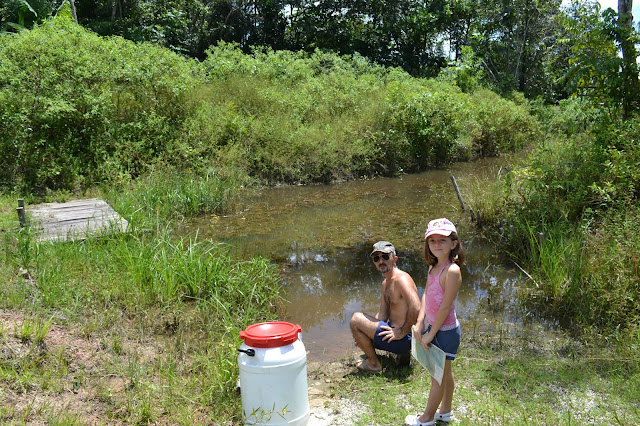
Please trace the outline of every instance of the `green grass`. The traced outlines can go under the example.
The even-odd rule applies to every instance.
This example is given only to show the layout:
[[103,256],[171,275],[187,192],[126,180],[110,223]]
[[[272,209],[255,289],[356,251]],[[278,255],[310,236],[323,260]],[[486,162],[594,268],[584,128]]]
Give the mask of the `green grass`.
[[242,196],[241,186],[243,182],[239,176],[229,176],[212,169],[208,169],[201,175],[189,170],[185,171],[168,167],[158,169],[130,183],[124,192],[121,188],[105,189],[106,196],[112,203],[114,208],[133,221],[133,225],[139,228],[146,228],[156,226],[160,223],[171,223],[200,215],[221,213],[232,209]]
[[[168,175],[161,174],[141,182],[132,192],[106,194],[117,208],[137,226],[127,234],[107,234],[73,242],[40,242],[31,229],[19,227],[11,196],[2,196],[0,204],[1,237],[0,304],[5,319],[0,336],[7,355],[0,357],[0,384],[13,403],[0,408],[0,421],[14,424],[36,419],[56,424],[133,423],[165,422],[184,424],[208,424],[224,419],[233,422],[241,421],[241,406],[235,386],[238,374],[236,357],[240,330],[253,323],[275,318],[282,295],[277,267],[264,257],[238,261],[230,255],[230,248],[214,242],[180,237],[166,224],[191,215],[222,212],[231,200],[228,196],[231,186],[213,177],[200,180],[192,177],[167,179]],[[165,210],[163,206],[164,201],[174,208]]]
[[[234,346],[239,345],[238,332],[254,321],[263,320],[274,314],[279,292],[276,269],[267,260],[235,261],[228,256],[225,248],[211,243],[171,239],[168,234],[146,235],[126,235],[74,243],[36,244],[38,254],[29,267],[37,286],[18,278],[2,289],[3,309],[31,312],[45,312],[58,322],[76,330],[90,340],[100,338],[112,362],[106,366],[105,374],[121,377],[128,383],[125,395],[113,402],[125,404],[126,412],[115,415],[122,420],[150,421],[164,404],[175,399],[207,407],[214,401],[236,398],[233,391],[237,376]],[[46,325],[26,318],[15,333],[21,342],[43,340],[42,333]],[[21,374],[21,380],[36,388],[41,388],[47,371],[55,368],[46,357],[33,375]],[[145,343],[158,340],[158,334],[176,336],[155,349],[156,355],[151,359],[144,359]],[[220,414],[237,416],[236,403],[213,405],[214,418]],[[180,365],[173,377],[164,377],[166,364]],[[94,379],[86,378],[79,382],[80,387],[93,386]],[[63,381],[76,380],[77,376],[59,379]],[[178,406],[187,411],[194,409]],[[20,370],[34,371],[24,367]]]
[[[544,336],[520,336],[504,341],[499,336],[486,333],[464,336],[459,355],[453,365],[456,382],[453,407],[459,425],[492,425],[499,424],[518,425],[637,424],[640,420],[640,368],[635,356],[617,358],[611,353],[610,346],[603,348],[582,344],[559,333],[551,341]],[[430,386],[430,376],[421,366],[415,365],[411,368],[397,368],[390,361],[385,364],[382,374],[374,376],[355,373],[348,375],[333,386],[336,398],[353,399],[358,410],[354,424],[360,425],[379,424],[401,424],[407,414],[421,413],[425,408]]]

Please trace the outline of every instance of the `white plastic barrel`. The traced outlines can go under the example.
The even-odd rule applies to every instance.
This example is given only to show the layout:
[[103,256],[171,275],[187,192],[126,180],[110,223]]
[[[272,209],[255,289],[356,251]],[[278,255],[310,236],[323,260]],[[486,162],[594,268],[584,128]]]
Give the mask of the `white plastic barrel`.
[[267,322],[249,326],[246,330],[239,333],[244,342],[240,348],[238,358],[243,417],[244,423],[251,425],[306,425],[309,418],[309,407],[307,382],[306,351],[299,337],[302,327],[286,322]]

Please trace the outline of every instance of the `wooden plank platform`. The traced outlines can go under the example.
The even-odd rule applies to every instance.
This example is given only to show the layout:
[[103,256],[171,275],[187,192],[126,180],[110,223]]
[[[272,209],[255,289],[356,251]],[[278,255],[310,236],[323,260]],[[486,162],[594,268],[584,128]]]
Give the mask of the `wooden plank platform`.
[[30,206],[26,207],[26,212],[30,219],[30,224],[36,231],[37,239],[43,241],[65,241],[83,239],[89,236],[113,232],[128,232],[128,221],[117,214],[103,199],[93,198],[72,201],[63,203],[48,203]]

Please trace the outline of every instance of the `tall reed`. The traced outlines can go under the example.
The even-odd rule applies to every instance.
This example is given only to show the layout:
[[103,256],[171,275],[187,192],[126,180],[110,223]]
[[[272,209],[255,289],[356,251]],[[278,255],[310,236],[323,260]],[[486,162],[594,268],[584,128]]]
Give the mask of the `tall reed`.
[[540,228],[525,222],[523,226],[526,232],[523,244],[529,247],[530,256],[527,263],[535,268],[536,278],[535,284],[536,290],[542,292],[545,310],[553,313],[564,319],[570,319],[576,312],[576,303],[574,291],[577,283],[582,282],[586,273],[584,249],[584,235],[578,230],[568,227],[564,224],[545,224]]

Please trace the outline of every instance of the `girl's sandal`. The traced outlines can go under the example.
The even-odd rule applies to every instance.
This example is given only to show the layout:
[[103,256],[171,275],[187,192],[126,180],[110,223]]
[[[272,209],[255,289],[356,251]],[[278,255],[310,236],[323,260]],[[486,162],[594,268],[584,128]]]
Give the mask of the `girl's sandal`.
[[451,411],[447,413],[442,413],[436,412],[435,415],[434,420],[438,421],[449,422],[455,420],[454,416],[452,411]]
[[435,419],[427,422],[420,422],[419,419],[419,415],[407,415],[405,419],[405,424],[411,426],[434,426],[435,424]]

